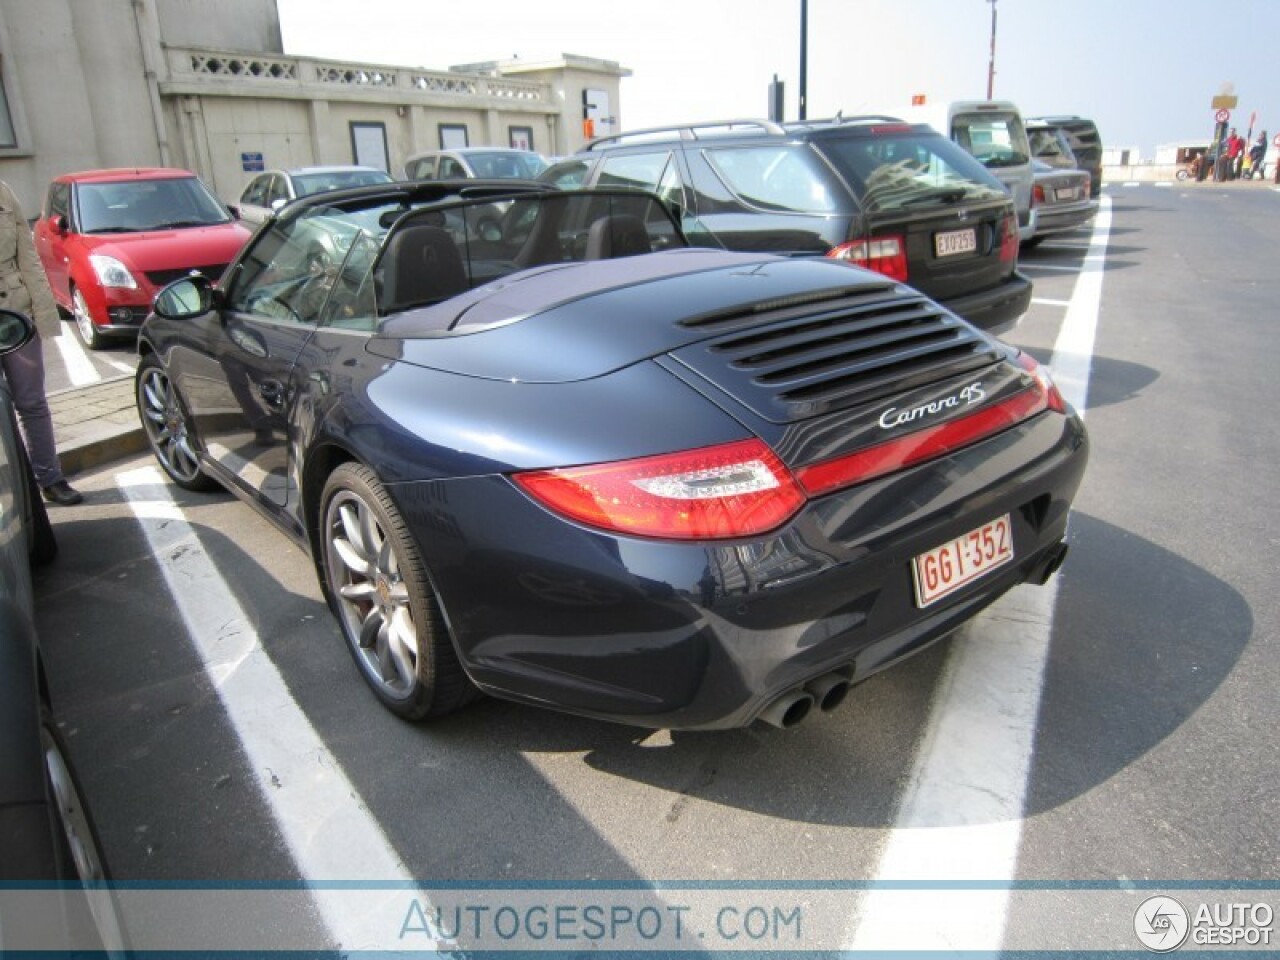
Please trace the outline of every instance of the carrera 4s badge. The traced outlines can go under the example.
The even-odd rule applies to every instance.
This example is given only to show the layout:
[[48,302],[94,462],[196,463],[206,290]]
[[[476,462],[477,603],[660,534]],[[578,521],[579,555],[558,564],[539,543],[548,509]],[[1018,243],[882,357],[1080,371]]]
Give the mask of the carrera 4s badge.
[[986,394],[982,382],[978,381],[968,385],[955,393],[911,408],[903,409],[892,407],[885,410],[881,415],[878,422],[883,429],[888,430],[937,415],[954,409],[979,403],[985,399]]

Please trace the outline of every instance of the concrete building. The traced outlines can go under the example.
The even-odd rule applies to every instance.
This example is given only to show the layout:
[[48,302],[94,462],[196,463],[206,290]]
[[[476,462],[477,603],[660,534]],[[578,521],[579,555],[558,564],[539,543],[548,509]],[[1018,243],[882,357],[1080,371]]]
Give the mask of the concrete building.
[[409,154],[448,145],[528,146],[546,154],[571,153],[584,142],[584,110],[594,118],[596,135],[617,130],[620,79],[631,73],[616,63],[568,54],[547,62],[502,61],[437,71],[396,66],[340,62],[284,55],[276,0],[217,0],[215,16],[209,0],[0,0],[0,177],[14,188],[28,216],[37,214],[49,180],[60,173],[104,167],[166,165],[194,170],[225,200],[233,200],[255,170],[311,164],[367,163],[399,176]]

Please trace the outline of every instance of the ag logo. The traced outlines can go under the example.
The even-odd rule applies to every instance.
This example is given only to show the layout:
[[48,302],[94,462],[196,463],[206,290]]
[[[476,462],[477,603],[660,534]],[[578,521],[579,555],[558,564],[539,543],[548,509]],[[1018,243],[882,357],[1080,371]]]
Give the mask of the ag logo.
[[1134,931],[1141,943],[1150,951],[1162,953],[1171,951],[1182,945],[1189,933],[1190,919],[1184,907],[1176,900],[1167,896],[1151,896],[1139,906],[1134,918]]

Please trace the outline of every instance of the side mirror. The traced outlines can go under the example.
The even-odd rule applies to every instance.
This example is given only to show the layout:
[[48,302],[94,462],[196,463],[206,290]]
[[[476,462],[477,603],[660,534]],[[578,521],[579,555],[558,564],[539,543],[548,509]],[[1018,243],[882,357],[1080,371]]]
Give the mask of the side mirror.
[[234,219],[239,220],[243,219],[241,209],[238,204],[227,204],[227,208],[230,214]]
[[24,314],[16,311],[5,309],[0,309],[0,355],[7,355],[21,348],[31,340],[35,332],[35,327],[31,318]]
[[59,235],[66,235],[68,231],[68,225],[64,216],[60,214],[56,214],[51,217],[49,222],[52,230]]
[[278,211],[287,204],[288,200],[282,197],[279,197],[270,202],[270,208],[274,211]]
[[173,281],[158,293],[153,303],[153,310],[160,317],[172,320],[186,320],[193,319],[209,312],[214,306],[214,293],[212,283],[202,275],[197,274]]

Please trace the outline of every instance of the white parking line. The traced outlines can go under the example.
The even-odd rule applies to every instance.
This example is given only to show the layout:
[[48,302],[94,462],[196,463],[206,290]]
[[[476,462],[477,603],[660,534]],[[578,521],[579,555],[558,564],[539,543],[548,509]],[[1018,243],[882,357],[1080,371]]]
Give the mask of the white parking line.
[[80,386],[98,382],[103,379],[93,364],[70,325],[64,323],[59,334],[53,338],[53,343],[57,349],[72,386]]
[[[1014,878],[1021,837],[1026,786],[1031,769],[1036,723],[1058,589],[1057,578],[1044,587],[1022,587],[1008,593],[952,642],[911,778],[876,873],[876,881],[917,881],[937,885],[927,889],[876,887],[864,896],[848,941],[852,951],[1000,951],[1008,906],[1008,882]],[[1055,347],[1051,367],[1065,398],[1084,414],[1104,271],[1081,271]],[[1102,198],[1090,244],[1090,254],[1105,254],[1111,222],[1111,198]],[[986,888],[973,888],[973,881],[988,882]]]
[[[358,881],[398,887],[382,894],[387,900],[402,904],[413,891],[411,875],[336,760],[291,696],[285,682],[262,647],[256,631],[171,496],[160,472],[152,466],[117,475],[116,480],[145,534],[195,648],[237,734],[262,795],[296,863],[303,880],[317,884]],[[344,890],[319,887],[311,891],[327,929],[344,951],[371,949],[393,943],[398,932],[371,923],[386,916],[363,900],[372,890],[355,899]]]
[[1057,299],[1032,297],[1032,304],[1061,307],[1069,307],[1071,301]]
[[1019,269],[1023,269],[1044,270],[1058,272],[1079,272],[1079,266],[1072,266],[1053,264],[1031,263],[1019,262]]

